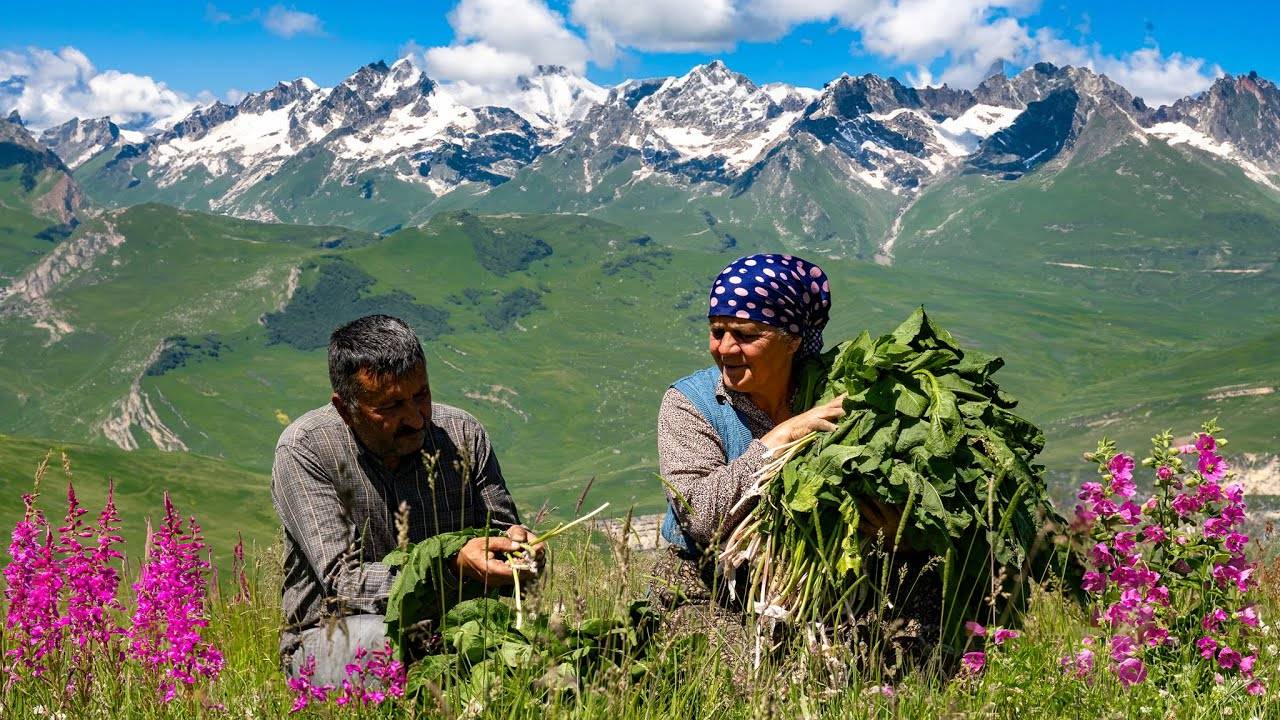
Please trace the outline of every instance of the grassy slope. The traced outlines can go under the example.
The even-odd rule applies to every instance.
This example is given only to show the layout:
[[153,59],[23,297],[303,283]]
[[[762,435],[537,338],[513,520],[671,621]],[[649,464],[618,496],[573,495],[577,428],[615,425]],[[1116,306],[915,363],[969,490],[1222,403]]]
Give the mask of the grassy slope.
[[62,452],[70,458],[72,477],[80,503],[91,512],[85,519],[95,521],[105,499],[108,478],[116,479],[117,501],[129,556],[136,559],[145,540],[145,520],[149,517],[154,523],[163,518],[162,492],[168,490],[179,513],[197,516],[224,572],[229,564],[232,550],[242,532],[246,546],[266,547],[276,540],[277,522],[270,502],[268,478],[263,474],[242,469],[213,459],[190,453],[167,453],[154,450],[125,451],[103,447],[0,435],[0,525],[9,529],[24,512],[20,494],[31,491],[36,470],[49,451],[55,450],[41,485],[39,506],[51,520],[60,520],[66,512],[66,478],[62,465]]
[[52,248],[52,241],[39,238],[37,234],[56,224],[56,220],[39,216],[32,212],[31,202],[41,194],[42,186],[51,183],[53,173],[47,171],[41,182],[29,193],[22,187],[20,180],[22,168],[15,165],[0,169],[0,288],[8,285],[11,279],[36,262]]
[[[110,220],[127,241],[54,290],[49,301],[77,331],[53,345],[22,316],[0,317],[0,342],[6,350],[0,356],[0,404],[4,405],[0,430],[79,441],[97,437],[95,427],[145,368],[147,358],[165,337],[177,334],[232,333],[254,324],[259,316],[280,301],[289,271],[303,259],[320,251],[318,244],[342,238],[365,239],[358,234],[342,229],[266,225],[178,211],[159,205],[142,205],[113,215]],[[82,226],[79,233],[101,231],[103,219]]]
[[1240,451],[1274,452],[1280,425],[1280,405],[1274,394],[1212,398],[1223,386],[1268,387],[1276,383],[1274,323],[1279,316],[1280,202],[1275,194],[1250,181],[1232,166],[1194,161],[1180,151],[1154,141],[1142,148],[1132,139],[1105,153],[1083,152],[1058,174],[1036,173],[1015,184],[966,175],[930,190],[906,215],[896,252],[897,268],[982,279],[989,308],[977,333],[998,336],[992,345],[1013,362],[1004,373],[1031,416],[1047,426],[1051,443],[1045,455],[1051,467],[1065,470],[1099,433],[1107,432],[1134,446],[1165,427],[1189,433],[1204,419],[1219,414]]

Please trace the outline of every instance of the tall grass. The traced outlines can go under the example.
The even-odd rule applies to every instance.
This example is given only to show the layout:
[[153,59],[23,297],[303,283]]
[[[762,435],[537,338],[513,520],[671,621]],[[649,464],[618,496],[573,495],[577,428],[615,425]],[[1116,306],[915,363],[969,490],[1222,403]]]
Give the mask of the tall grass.
[[[541,675],[542,668],[518,669],[498,682],[433,685],[416,699],[391,700],[374,707],[311,705],[296,715],[306,718],[384,718],[414,716],[448,718],[716,718],[919,718],[923,717],[1042,718],[1280,718],[1280,703],[1274,690],[1264,697],[1249,697],[1240,683],[1229,681],[1205,691],[1191,687],[1193,671],[1126,689],[1107,671],[1080,680],[1063,672],[1059,660],[1080,647],[1080,640],[1092,632],[1086,610],[1054,589],[1034,588],[1019,638],[987,652],[987,665],[982,674],[945,679],[920,669],[889,684],[840,649],[766,666],[749,682],[734,682],[714,643],[659,635],[644,672],[629,658],[568,683]],[[247,601],[236,576],[213,582],[205,637],[224,653],[225,664],[219,678],[182,691],[168,704],[161,699],[154,675],[136,662],[102,658],[94,660],[92,685],[68,695],[58,679],[62,666],[41,679],[18,675],[0,688],[0,718],[274,718],[288,715],[294,698],[279,667],[277,649],[282,620],[280,597],[282,549],[278,543],[249,551]],[[550,547],[546,569],[524,597],[527,614],[561,613],[568,622],[617,613],[648,591],[655,554],[639,552],[587,530],[573,530]],[[1259,611],[1264,621],[1257,675],[1271,688],[1280,688],[1280,631],[1270,626],[1280,608],[1280,558],[1265,567],[1257,594]],[[128,588],[137,578],[137,565],[128,563],[121,584]],[[0,632],[0,653],[10,649],[11,637]]]

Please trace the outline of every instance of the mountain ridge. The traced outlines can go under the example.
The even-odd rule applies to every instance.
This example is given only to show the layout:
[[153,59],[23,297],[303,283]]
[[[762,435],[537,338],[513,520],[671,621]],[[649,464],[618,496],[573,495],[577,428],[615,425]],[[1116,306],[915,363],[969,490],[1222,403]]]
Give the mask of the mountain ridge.
[[[1280,94],[1273,83],[1255,76],[1223,77],[1206,93],[1154,109],[1105,76],[1084,68],[1038,63],[1013,76],[995,73],[971,90],[942,87],[909,88],[894,78],[840,75],[819,90],[776,84],[761,86],[715,59],[680,76],[628,81],[604,89],[558,66],[543,66],[516,81],[516,93],[502,106],[470,99],[428,77],[410,58],[367,64],[330,89],[301,78],[244,97],[235,106],[217,102],[138,142],[100,142],[98,153],[73,139],[92,134],[86,121],[73,121],[44,132],[47,145],[66,157],[89,194],[109,207],[154,201],[253,219],[353,226],[377,231],[383,222],[418,223],[433,211],[463,206],[520,175],[551,165],[583,164],[581,182],[562,191],[570,205],[584,204],[594,189],[611,183],[615,193],[636,182],[675,183],[698,195],[742,191],[787,145],[812,144],[854,196],[888,192],[903,207],[926,185],[956,172],[978,172],[1013,180],[1064,154],[1095,116],[1116,120],[1132,135],[1152,138],[1241,167],[1256,181],[1273,187],[1280,168]],[[1032,107],[1044,117],[1014,121]],[[278,189],[282,173],[289,176],[287,191]]]

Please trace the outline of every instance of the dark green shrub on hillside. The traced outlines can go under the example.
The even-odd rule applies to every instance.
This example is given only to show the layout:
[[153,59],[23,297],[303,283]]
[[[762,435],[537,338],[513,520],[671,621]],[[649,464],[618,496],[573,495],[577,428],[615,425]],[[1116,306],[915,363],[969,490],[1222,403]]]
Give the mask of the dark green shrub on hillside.
[[601,265],[602,272],[608,276],[613,276],[625,270],[629,270],[644,277],[652,277],[652,270],[660,269],[671,262],[673,256],[671,252],[664,249],[656,248],[647,250],[626,253],[604,261]]
[[319,277],[314,287],[299,288],[282,312],[267,314],[264,318],[271,344],[284,343],[301,350],[310,350],[327,347],[331,333],[340,325],[361,316],[378,313],[399,317],[413,327],[421,340],[428,341],[451,331],[446,310],[419,303],[409,294],[399,290],[379,295],[367,295],[375,279],[348,261],[332,257],[319,267]]
[[526,233],[505,231],[498,233],[485,227],[479,219],[469,213],[463,212],[457,216],[469,238],[478,261],[481,265],[494,274],[501,276],[527,269],[532,262],[551,256],[553,252],[551,246],[538,237]]
[[481,313],[489,327],[495,330],[502,330],[513,326],[515,322],[537,310],[544,307],[539,292],[526,288],[520,288],[505,294],[494,305],[484,308]]
[[172,336],[165,339],[163,350],[145,371],[146,376],[161,376],[170,371],[185,366],[186,362],[193,358],[217,358],[221,352],[229,348],[215,332],[194,340],[184,336]]

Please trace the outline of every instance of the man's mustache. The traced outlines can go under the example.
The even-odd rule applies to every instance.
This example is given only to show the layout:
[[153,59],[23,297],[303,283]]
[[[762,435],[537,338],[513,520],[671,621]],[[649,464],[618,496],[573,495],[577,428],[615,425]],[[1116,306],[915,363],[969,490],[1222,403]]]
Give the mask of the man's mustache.
[[421,428],[414,428],[407,426],[403,426],[395,432],[395,437],[408,437],[425,432],[425,426]]

